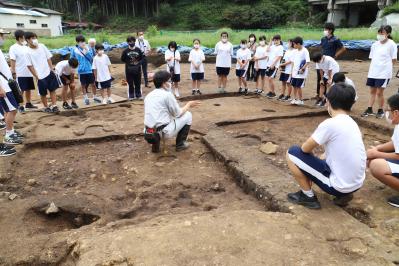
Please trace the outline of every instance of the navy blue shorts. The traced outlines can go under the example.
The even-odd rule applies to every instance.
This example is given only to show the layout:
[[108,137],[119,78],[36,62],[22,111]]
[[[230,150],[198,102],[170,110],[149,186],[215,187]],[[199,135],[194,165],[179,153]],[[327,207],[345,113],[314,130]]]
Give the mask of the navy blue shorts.
[[266,73],[266,69],[259,69],[257,70],[256,71],[256,75],[257,77],[262,76],[260,77],[265,77]]
[[303,88],[305,84],[305,79],[299,78],[292,78],[291,81],[292,86],[296,88]]
[[95,83],[97,88],[100,89],[107,89],[111,88],[112,82],[111,83],[112,79],[110,79],[110,80],[102,82],[97,82]]
[[86,74],[79,74],[79,79],[81,84],[84,85],[89,85],[95,83],[94,74],[92,73],[88,73]]
[[[72,82],[74,77],[71,75],[66,75],[62,74],[64,75],[59,76],[59,78],[63,86],[64,84],[64,86],[68,85]],[[68,81],[71,82],[68,84],[67,83],[66,80],[70,80]]]
[[392,174],[392,176],[399,178],[399,160],[386,159],[387,162]]
[[386,88],[390,81],[390,79],[378,79],[368,78],[366,83],[366,87],[367,86],[378,88]]
[[228,76],[230,72],[230,68],[226,67],[216,67],[216,72],[218,76],[222,75],[223,76]]
[[236,76],[239,77],[246,77],[247,71],[248,70],[242,69],[236,69]]
[[283,82],[290,82],[291,80],[291,75],[286,73],[281,73],[280,76],[279,80]]
[[277,68],[271,69],[272,68],[268,68],[266,71],[266,76],[271,78],[275,78],[277,73]]
[[23,91],[35,90],[35,87],[33,77],[18,77],[17,80],[19,86],[22,92]]
[[174,82],[180,82],[181,79],[180,74],[175,74],[171,77],[171,81]]
[[331,170],[325,160],[322,160],[309,153],[304,153],[299,146],[293,146],[289,148],[288,153],[289,158],[302,172],[306,176],[316,184],[324,191],[329,194],[338,197],[346,195],[348,193],[343,193],[336,190],[331,184],[330,180]]
[[60,84],[58,79],[54,73],[55,72],[50,72],[50,74],[46,77],[43,79],[38,80],[38,88],[40,96],[46,96],[48,91],[51,92],[55,91],[56,90],[60,87],[61,84]]
[[4,97],[0,97],[0,109],[3,111],[0,113],[4,114],[4,112],[6,113],[11,112],[17,109],[19,105],[18,104],[12,92],[6,92],[6,96]]
[[203,80],[204,78],[204,73],[191,73],[191,76],[192,80]]

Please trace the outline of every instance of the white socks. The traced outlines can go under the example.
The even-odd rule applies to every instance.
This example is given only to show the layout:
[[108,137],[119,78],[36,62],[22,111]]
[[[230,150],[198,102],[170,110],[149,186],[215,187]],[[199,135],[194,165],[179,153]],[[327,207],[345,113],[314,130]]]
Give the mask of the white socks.
[[308,191],[306,191],[302,189],[302,192],[308,197],[313,197],[314,195],[314,193],[312,189],[311,189]]
[[14,135],[14,129],[10,130],[6,130],[5,136],[8,137],[12,135],[13,133]]

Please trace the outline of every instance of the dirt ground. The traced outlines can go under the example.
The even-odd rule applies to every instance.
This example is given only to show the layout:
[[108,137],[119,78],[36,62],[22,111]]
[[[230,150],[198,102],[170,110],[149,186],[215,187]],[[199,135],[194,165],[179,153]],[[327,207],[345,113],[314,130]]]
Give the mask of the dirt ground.
[[[0,159],[0,236],[0,265],[322,265],[399,265],[399,225],[398,210],[386,204],[386,198],[396,193],[379,183],[368,174],[364,187],[356,193],[355,198],[346,209],[334,207],[328,196],[316,189],[322,200],[323,212],[311,211],[289,204],[285,198],[286,191],[295,186],[288,173],[284,157],[289,146],[303,142],[327,115],[325,111],[312,106],[311,100],[306,101],[306,106],[298,107],[252,95],[240,96],[232,93],[216,95],[216,76],[212,65],[206,65],[206,79],[203,84],[202,105],[193,111],[194,122],[189,140],[191,146],[189,150],[179,153],[174,152],[173,140],[166,141],[166,153],[152,154],[149,145],[142,139],[143,117],[143,101],[136,101],[94,106],[74,111],[66,111],[56,115],[39,112],[28,112],[18,116],[16,127],[26,135],[25,144],[18,148],[17,156]],[[360,123],[366,147],[388,140],[390,130],[383,121],[375,118],[360,119],[359,115],[367,105],[368,90],[365,85],[368,63],[343,61],[341,67],[356,84],[360,98],[353,110],[353,115]],[[192,98],[187,64],[182,64],[181,104]],[[270,198],[255,196],[236,179],[238,174],[255,182]],[[112,91],[120,97],[126,97],[126,87],[121,85],[123,65],[114,65],[113,74],[117,80]],[[267,155],[259,151],[260,144],[271,141],[279,146],[275,155]],[[305,99],[314,96],[315,74],[312,70],[304,92]],[[394,79],[387,90],[387,96],[397,92],[399,81]],[[237,88],[232,70],[227,92],[235,92]],[[232,159],[222,160],[217,155],[232,153]],[[218,136],[213,142],[203,138]],[[144,88],[145,95],[151,89]]]

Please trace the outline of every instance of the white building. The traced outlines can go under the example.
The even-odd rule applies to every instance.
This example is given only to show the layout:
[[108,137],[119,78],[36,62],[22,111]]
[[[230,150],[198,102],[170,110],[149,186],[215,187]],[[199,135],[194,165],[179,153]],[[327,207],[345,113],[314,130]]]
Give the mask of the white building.
[[34,32],[40,36],[59,36],[63,34],[62,25],[62,13],[52,10],[48,9],[36,8],[31,8],[24,6],[16,5],[6,2],[0,1],[0,28],[2,28],[14,32],[15,30],[19,30],[30,31]]

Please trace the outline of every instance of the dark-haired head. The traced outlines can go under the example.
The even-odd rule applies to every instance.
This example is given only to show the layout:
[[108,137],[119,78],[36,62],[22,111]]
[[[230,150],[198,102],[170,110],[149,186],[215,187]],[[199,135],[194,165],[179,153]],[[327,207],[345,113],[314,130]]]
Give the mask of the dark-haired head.
[[130,44],[135,44],[136,40],[137,39],[133,36],[128,36],[126,40],[127,43]]
[[198,42],[199,45],[201,43],[200,39],[196,38],[194,40],[193,38],[193,43]]
[[321,60],[323,56],[321,52],[315,52],[312,56],[312,61],[316,63],[319,63]]
[[75,39],[76,41],[76,43],[85,42],[85,37],[82,35],[77,35]]
[[387,101],[389,106],[391,110],[392,111],[399,110],[399,94],[395,94],[391,96],[390,96]]
[[356,94],[355,89],[351,86],[344,83],[339,83],[334,85],[333,85],[328,92],[326,96],[327,99],[330,105],[333,110],[342,110],[348,112],[350,111],[355,101]]
[[252,38],[253,38],[255,43],[257,39],[255,34],[251,33],[248,38],[249,42],[251,39]]
[[104,48],[103,44],[97,44],[95,45],[95,49],[96,51],[100,50],[104,50]]
[[168,71],[163,70],[156,72],[154,75],[153,80],[155,88],[163,88],[163,85],[170,80],[171,76],[171,75]]
[[75,58],[71,58],[68,60],[68,64],[73,68],[77,68],[79,63],[78,64],[78,60]]
[[36,33],[32,32],[25,32],[25,33],[24,35],[26,40],[29,40],[33,38],[37,38],[37,37]]
[[175,41],[170,41],[172,42],[169,42],[168,47],[169,51],[171,48],[174,48],[176,51],[177,47],[177,43]]
[[334,74],[333,77],[333,83],[336,83],[345,82],[346,78],[345,74],[341,72],[338,72]]
[[296,37],[295,37],[292,41],[295,46],[295,44],[298,45],[303,45],[303,38],[299,36],[298,36]]
[[327,22],[326,24],[325,22],[324,29],[329,31],[331,35],[333,35],[335,30],[335,25],[333,23],[329,22]]
[[25,33],[24,31],[20,30],[16,30],[14,33],[15,39],[18,41],[23,41]]
[[266,37],[267,36],[263,35],[259,37],[259,41],[263,41],[262,40],[266,41]]

